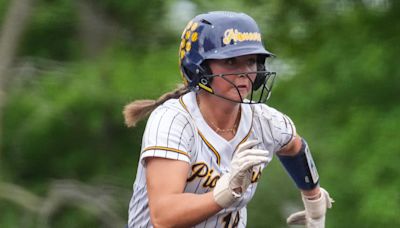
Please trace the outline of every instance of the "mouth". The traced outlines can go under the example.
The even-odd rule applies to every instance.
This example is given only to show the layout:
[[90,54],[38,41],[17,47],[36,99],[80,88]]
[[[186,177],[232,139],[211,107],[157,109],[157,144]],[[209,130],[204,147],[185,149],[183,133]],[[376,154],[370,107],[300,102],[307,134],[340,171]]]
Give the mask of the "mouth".
[[237,88],[240,90],[246,90],[247,91],[249,87],[246,85],[237,85]]

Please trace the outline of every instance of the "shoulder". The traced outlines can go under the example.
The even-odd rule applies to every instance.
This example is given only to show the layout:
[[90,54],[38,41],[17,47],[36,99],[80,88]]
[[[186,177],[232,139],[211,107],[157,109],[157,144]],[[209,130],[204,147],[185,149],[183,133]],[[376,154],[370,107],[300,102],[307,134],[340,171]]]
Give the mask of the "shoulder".
[[152,112],[148,120],[142,140],[142,152],[141,159],[148,157],[160,157],[181,160],[189,162],[194,152],[193,148],[195,141],[195,133],[196,133],[193,122],[185,110],[179,106],[179,101],[176,99],[171,99],[158,107]]
[[152,119],[162,117],[167,117],[165,118],[172,117],[178,117],[182,119],[187,119],[185,120],[189,121],[189,116],[190,116],[180,103],[178,99],[170,99],[166,101],[166,102],[159,106],[154,110],[152,112],[150,116],[149,120]]
[[275,121],[279,121],[283,119],[284,117],[289,118],[288,116],[274,108],[269,106],[265,104],[256,104],[258,105],[254,105],[254,114],[256,117],[265,118],[269,120]]
[[263,132],[269,132],[269,134],[265,134],[271,136],[274,143],[274,151],[278,151],[284,147],[288,144],[295,138],[296,134],[296,129],[294,124],[292,120],[285,114],[281,112],[276,109],[265,104],[259,104],[254,106],[254,114],[255,118],[257,118],[260,123],[260,127]]
[[179,131],[179,132],[183,131],[191,135],[195,132],[195,126],[193,120],[190,116],[188,112],[183,108],[178,99],[170,99],[163,104],[159,106],[151,113],[146,125],[147,131],[151,131],[153,135],[155,130],[159,133],[165,132],[166,134],[170,134],[174,131]]

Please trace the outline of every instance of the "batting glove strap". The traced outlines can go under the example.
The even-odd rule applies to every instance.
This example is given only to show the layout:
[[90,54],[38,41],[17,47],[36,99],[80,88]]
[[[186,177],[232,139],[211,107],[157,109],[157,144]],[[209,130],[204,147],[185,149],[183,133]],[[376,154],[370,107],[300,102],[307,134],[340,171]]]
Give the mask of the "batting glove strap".
[[303,202],[305,207],[305,211],[301,211],[291,214],[287,219],[287,223],[290,225],[306,225],[307,228],[325,228],[325,216],[327,209],[332,207],[333,199],[330,197],[328,192],[324,188],[320,188],[321,195],[318,199],[314,200],[307,199],[302,193]]
[[263,163],[268,163],[271,159],[268,151],[259,149],[251,149],[260,142],[253,140],[241,144],[235,152],[232,159],[230,167],[230,172],[224,174],[218,181],[213,191],[213,193],[215,200],[221,207],[226,208],[231,205],[245,193],[248,187],[251,183],[251,177],[253,168]]
[[334,202],[332,198],[330,198],[329,194],[325,189],[321,188],[320,189],[321,195],[319,199],[313,200],[307,199],[302,193],[302,197],[303,201],[306,211],[308,217],[314,219],[321,218],[319,217],[325,216],[327,208],[331,208],[332,207],[332,203]]
[[216,202],[220,207],[225,208],[229,207],[230,206],[237,200],[241,197],[241,195],[234,192],[230,187],[231,176],[230,173],[227,173],[221,177],[218,181],[213,191],[213,195]]

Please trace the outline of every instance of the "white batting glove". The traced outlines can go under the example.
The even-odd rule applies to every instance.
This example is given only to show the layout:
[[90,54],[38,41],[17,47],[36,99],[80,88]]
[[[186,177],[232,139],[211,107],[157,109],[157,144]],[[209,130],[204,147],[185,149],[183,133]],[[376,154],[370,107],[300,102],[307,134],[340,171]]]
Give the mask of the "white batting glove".
[[320,187],[321,195],[319,199],[313,200],[307,199],[302,193],[302,198],[305,209],[304,211],[297,212],[290,215],[287,219],[287,223],[290,225],[306,225],[307,228],[325,228],[325,216],[327,209],[332,207],[332,203],[334,202],[332,198],[330,198],[329,193],[324,189]]
[[258,149],[249,149],[260,143],[258,141],[252,140],[244,143],[239,146],[234,155],[231,162],[231,167],[230,171],[222,176],[218,181],[213,191],[214,198],[218,205],[224,208],[228,207],[241,197],[242,195],[247,189],[251,182],[252,174],[253,167],[259,165],[263,163],[267,163],[272,159],[267,155],[269,155],[269,151]]

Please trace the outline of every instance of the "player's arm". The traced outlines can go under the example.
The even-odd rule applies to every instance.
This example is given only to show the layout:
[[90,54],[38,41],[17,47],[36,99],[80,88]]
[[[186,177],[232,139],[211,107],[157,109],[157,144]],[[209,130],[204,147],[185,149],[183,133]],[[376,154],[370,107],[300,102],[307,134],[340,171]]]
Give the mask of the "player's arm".
[[296,134],[292,141],[280,150],[277,154],[284,167],[302,193],[302,197],[305,208],[305,211],[295,213],[290,216],[287,221],[290,224],[305,224],[309,227],[322,228],[325,226],[325,217],[326,209],[331,207],[332,200],[327,191],[319,187],[319,178],[317,170],[306,141]]
[[182,161],[160,158],[148,158],[146,161],[146,174],[147,188],[149,200],[150,213],[152,222],[155,227],[190,227],[202,221],[216,213],[222,209],[214,200],[212,192],[205,194],[199,194],[183,193],[190,167],[188,163]]
[[[293,140],[280,150],[277,154],[280,160],[289,174],[295,182],[297,186],[302,192],[306,196],[315,196],[320,193],[319,184],[319,180],[316,168],[310,154],[308,155],[305,153],[310,153],[307,143],[297,134],[293,139]],[[308,182],[305,182],[307,178]],[[314,175],[311,173],[314,172]]]
[[270,161],[269,152],[261,149],[254,149],[252,148],[260,142],[257,141],[247,141],[239,146],[231,160],[230,171],[222,175],[218,181],[212,192],[203,194],[183,193],[186,182],[186,179],[190,168],[189,164],[183,161],[179,161],[162,158],[147,158],[146,177],[150,211],[152,223],[157,227],[190,227],[201,222],[215,214],[223,208],[230,207],[234,202],[238,201],[251,183],[251,171],[253,167]]

